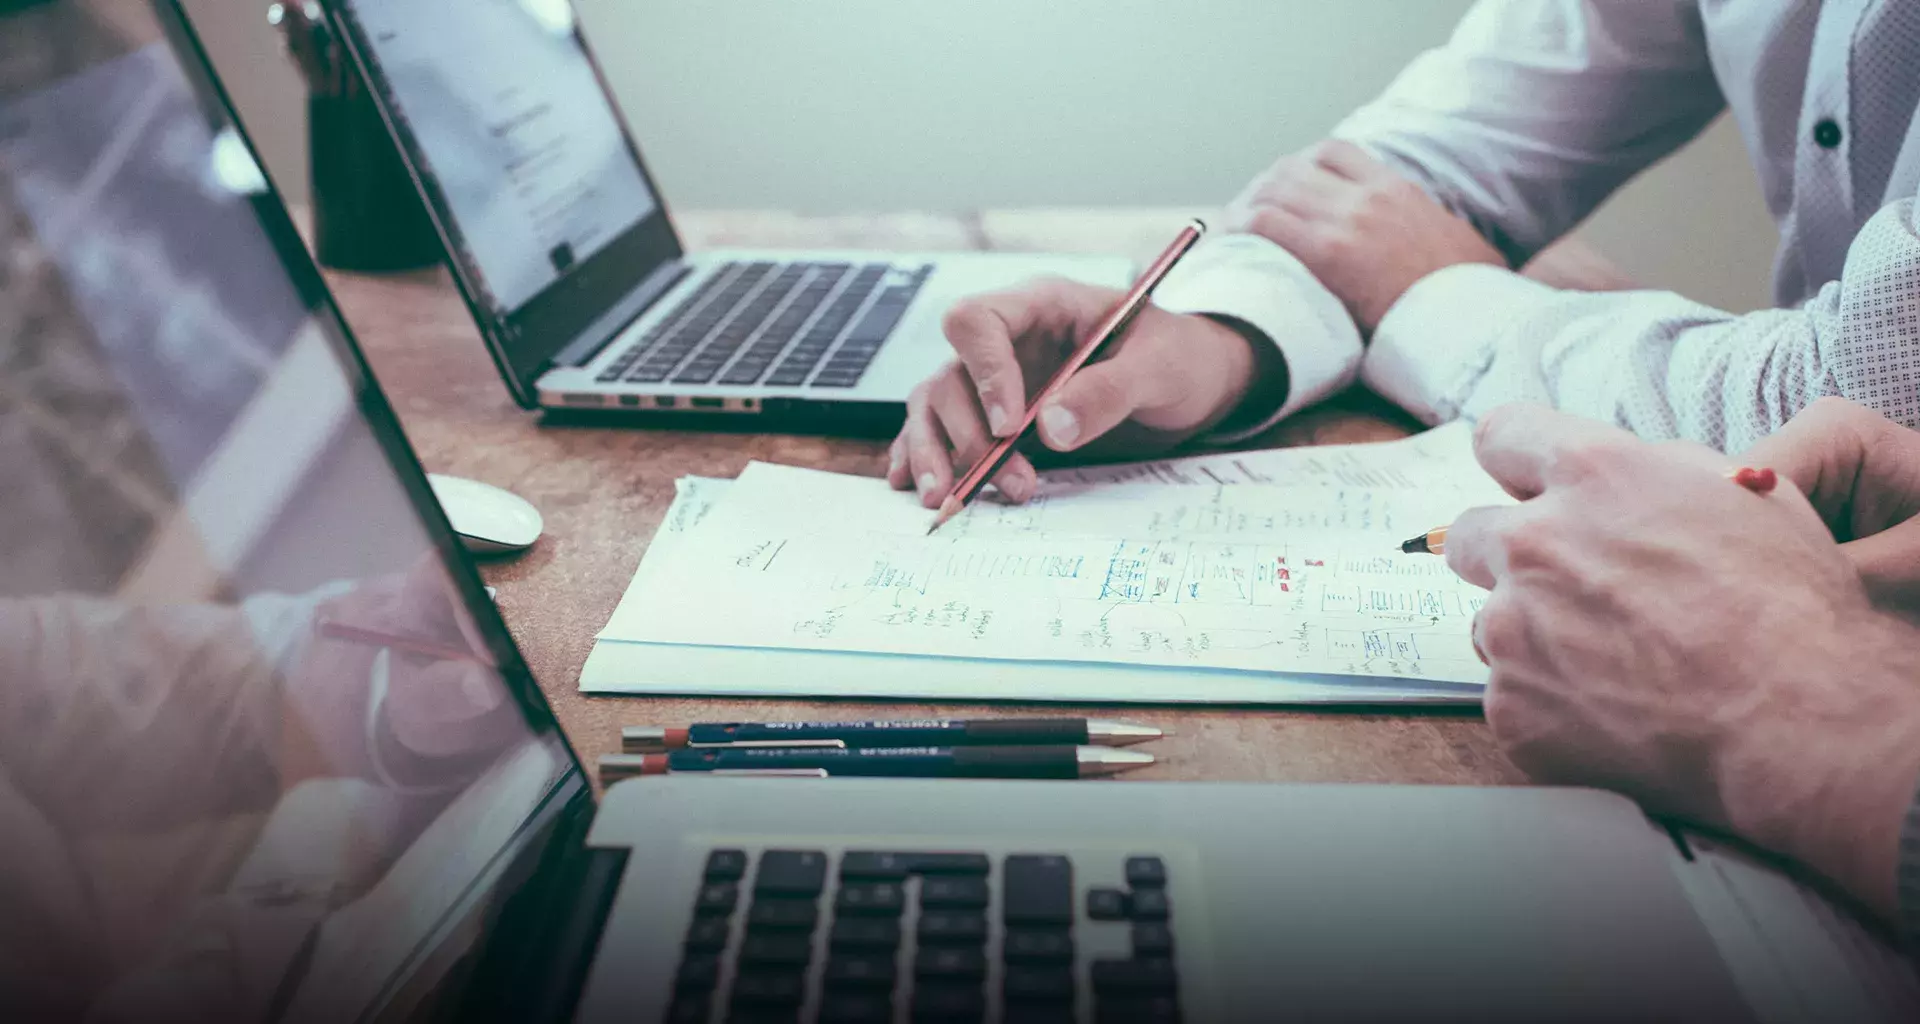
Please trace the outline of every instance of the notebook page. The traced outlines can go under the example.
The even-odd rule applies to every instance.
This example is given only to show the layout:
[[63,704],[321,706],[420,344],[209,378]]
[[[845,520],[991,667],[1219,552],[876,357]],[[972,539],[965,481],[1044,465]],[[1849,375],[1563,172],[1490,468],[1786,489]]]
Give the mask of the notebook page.
[[1153,484],[1063,485],[1026,507],[978,503],[931,538],[924,536],[930,513],[877,480],[754,463],[698,528],[682,534],[623,603],[601,635],[610,640],[1045,661],[1094,662],[1481,681],[1485,671],[1471,652],[1466,629],[1483,593],[1457,580],[1437,558],[1400,555],[1391,544],[1487,499],[1484,485],[1397,489]]

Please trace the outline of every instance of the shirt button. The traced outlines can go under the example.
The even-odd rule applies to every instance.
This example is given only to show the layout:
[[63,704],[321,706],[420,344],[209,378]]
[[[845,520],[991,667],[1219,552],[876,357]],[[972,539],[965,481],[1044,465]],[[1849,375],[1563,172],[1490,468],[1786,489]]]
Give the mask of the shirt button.
[[1831,150],[1837,147],[1842,139],[1842,130],[1835,120],[1826,117],[1815,124],[1813,131],[1813,138],[1816,144],[1822,148]]

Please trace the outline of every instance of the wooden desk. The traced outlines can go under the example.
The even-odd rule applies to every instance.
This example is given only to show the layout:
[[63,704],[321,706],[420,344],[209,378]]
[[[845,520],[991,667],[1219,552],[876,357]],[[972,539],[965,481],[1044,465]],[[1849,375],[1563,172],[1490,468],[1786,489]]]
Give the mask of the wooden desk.
[[[332,286],[427,468],[482,480],[516,491],[542,509],[548,533],[527,555],[482,566],[500,607],[568,735],[589,761],[616,749],[621,725],[716,720],[1007,713],[1006,707],[714,698],[586,697],[576,689],[579,670],[673,498],[675,478],[687,474],[732,477],[755,459],[875,476],[884,473],[885,443],[831,438],[546,426],[511,403],[456,293],[443,271],[383,277],[330,274]],[[1255,707],[1042,707],[1040,712],[1105,714],[1160,726],[1170,737],[1149,748],[1162,762],[1130,778],[1511,784],[1522,778],[1499,753],[1479,715],[1457,711],[1376,713]],[[677,218],[690,246],[837,246],[933,250],[1024,249],[1122,253],[1150,259],[1188,211],[1038,211],[949,215],[810,217],[761,213],[684,213]],[[1392,439],[1416,426],[1382,402],[1356,393],[1282,424],[1257,447]]]

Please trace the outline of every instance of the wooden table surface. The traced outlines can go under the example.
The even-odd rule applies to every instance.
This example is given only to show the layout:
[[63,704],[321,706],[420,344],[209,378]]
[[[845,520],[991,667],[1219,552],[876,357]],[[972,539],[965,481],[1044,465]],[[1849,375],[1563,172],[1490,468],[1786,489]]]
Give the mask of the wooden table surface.
[[[548,533],[524,556],[482,564],[483,575],[498,591],[498,604],[566,732],[588,762],[617,749],[620,726],[707,720],[1006,715],[1023,706],[856,701],[586,696],[577,691],[578,672],[674,497],[674,479],[685,474],[732,477],[754,459],[878,477],[885,469],[883,441],[779,435],[545,425],[510,401],[447,274],[439,270],[377,277],[330,272],[334,291],[427,469],[501,485],[535,503],[545,518]],[[1497,784],[1523,781],[1497,749],[1478,714],[1459,710],[1374,712],[1239,706],[1027,706],[1038,713],[1097,714],[1156,725],[1170,734],[1148,748],[1160,762],[1128,778]],[[814,217],[752,212],[685,213],[675,218],[690,246],[858,247],[927,250],[996,249],[1122,253],[1149,259],[1190,210],[1026,210],[947,216],[920,214]],[[1290,420],[1249,447],[1383,440],[1403,436],[1417,425],[1378,400],[1357,392]]]

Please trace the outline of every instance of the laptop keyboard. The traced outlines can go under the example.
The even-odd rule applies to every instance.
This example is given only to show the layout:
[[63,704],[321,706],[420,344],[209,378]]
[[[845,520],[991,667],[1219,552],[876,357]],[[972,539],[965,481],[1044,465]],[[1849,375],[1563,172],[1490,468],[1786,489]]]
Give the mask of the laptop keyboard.
[[880,262],[857,266],[843,262],[731,262],[723,265],[599,374],[598,382],[800,386],[847,389],[857,383],[932,271],[930,264],[904,269]]
[[[984,1021],[995,1004],[1004,1022],[1174,1022],[1180,1020],[1166,865],[1158,856],[1126,857],[1126,888],[1076,888],[1071,859],[1053,854],[1006,855],[995,879],[991,857],[983,853],[848,851],[838,856],[813,850],[767,850],[757,858],[740,849],[716,849],[708,855],[665,1020],[669,1023],[807,1021],[884,1024],[896,1020],[954,1023]],[[1091,959],[1084,972],[1093,1012],[1087,1019],[1076,1011],[1081,985],[1075,957],[1075,921],[1111,921],[1131,931],[1131,956]],[[990,917],[995,885],[1000,889],[999,913]]]

